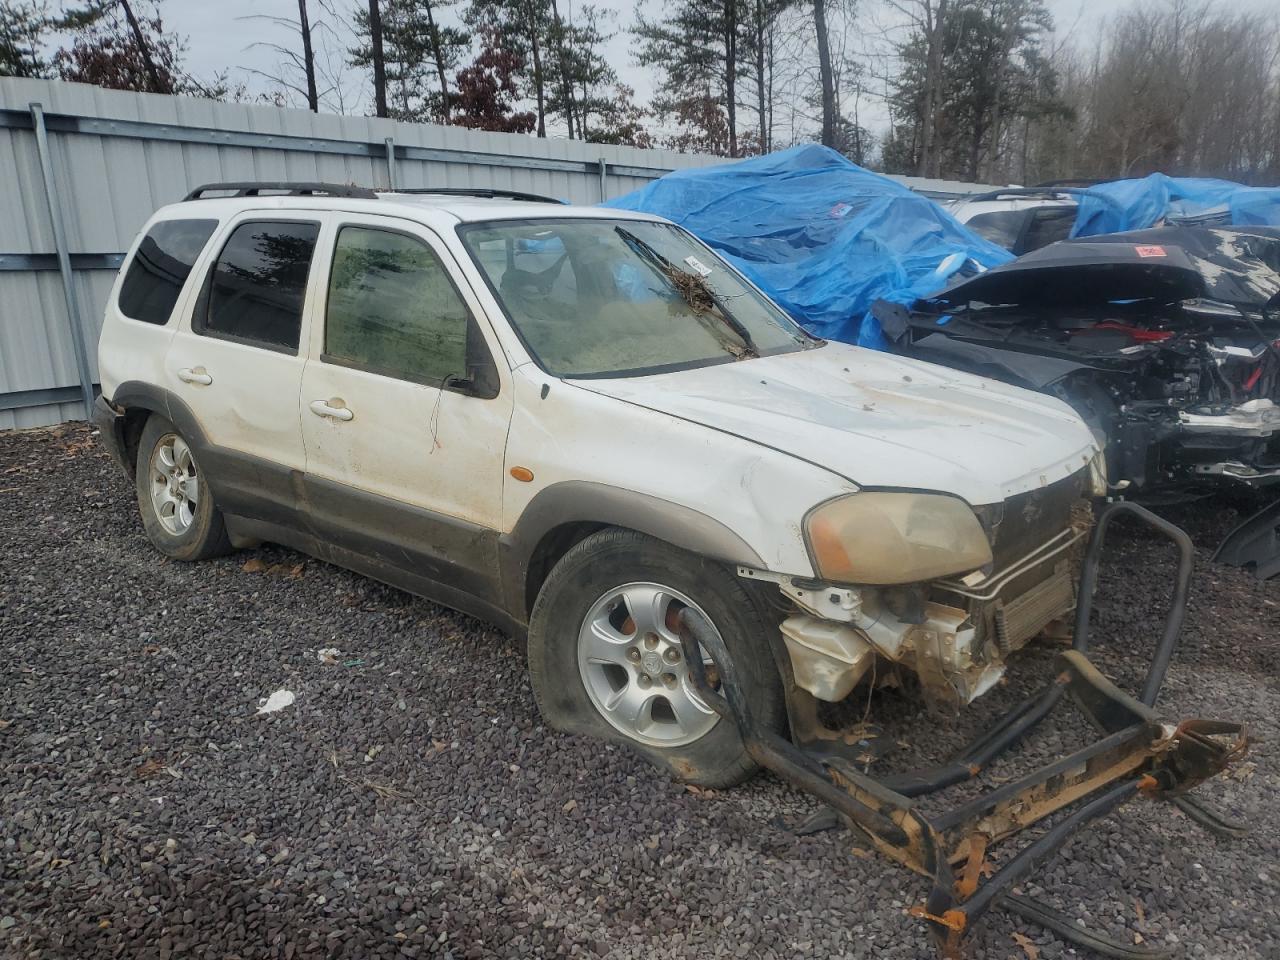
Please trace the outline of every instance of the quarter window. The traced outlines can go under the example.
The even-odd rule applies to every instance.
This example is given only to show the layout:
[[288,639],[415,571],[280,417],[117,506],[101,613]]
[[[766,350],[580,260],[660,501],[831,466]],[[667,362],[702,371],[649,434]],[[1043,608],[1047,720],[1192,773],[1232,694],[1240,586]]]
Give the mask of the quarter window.
[[280,349],[297,351],[307,279],[320,225],[312,222],[272,221],[254,221],[240,224],[231,234],[214,265],[205,308],[198,332]]
[[965,222],[965,226],[990,242],[1010,250],[1017,241],[1026,218],[1026,212],[1018,210],[1005,210],[979,214]]
[[125,316],[138,321],[160,325],[168,323],[176,302],[197,258],[217,226],[218,221],[209,219],[182,219],[162,221],[152,226],[139,245],[122,283],[118,300],[119,309]]
[[337,238],[327,304],[324,360],[353,366],[400,379],[438,384],[451,375],[460,379],[467,377],[467,341],[469,314],[441,261],[425,243],[414,237],[386,230],[349,226],[341,229]]
[[1017,253],[1026,253],[1068,238],[1076,217],[1076,209],[1072,207],[1048,208],[1035,211],[1021,248]]

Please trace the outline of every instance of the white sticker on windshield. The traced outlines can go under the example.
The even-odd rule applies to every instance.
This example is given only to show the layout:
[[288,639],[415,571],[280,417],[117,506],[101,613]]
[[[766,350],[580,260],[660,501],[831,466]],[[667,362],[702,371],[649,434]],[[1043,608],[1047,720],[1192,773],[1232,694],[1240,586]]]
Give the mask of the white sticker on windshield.
[[702,277],[707,277],[714,271],[706,266],[695,257],[691,255],[683,260],[687,265]]

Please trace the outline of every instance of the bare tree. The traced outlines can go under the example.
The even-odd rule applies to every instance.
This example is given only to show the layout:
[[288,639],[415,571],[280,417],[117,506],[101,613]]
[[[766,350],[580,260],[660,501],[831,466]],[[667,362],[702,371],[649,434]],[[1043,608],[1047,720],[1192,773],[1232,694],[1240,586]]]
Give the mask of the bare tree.
[[312,44],[311,30],[306,0],[298,0],[299,12],[299,31],[301,38],[303,50],[303,66],[306,83],[307,98],[308,108],[313,112],[319,112],[319,100],[316,81],[315,59]]
[[156,63],[151,54],[151,48],[142,32],[142,27],[138,22],[138,18],[133,15],[133,7],[129,5],[129,0],[117,0],[124,13],[125,18],[129,23],[129,29],[133,34],[133,42],[138,45],[138,52],[147,68],[147,76],[151,78],[151,89],[153,93],[173,93],[173,84],[169,82],[168,76],[161,80],[160,71],[156,69]]
[[834,146],[836,121],[835,95],[832,63],[831,59],[826,6],[826,0],[813,0],[814,19],[821,85],[822,113],[821,142],[828,147]]
[[375,115],[384,118],[389,116],[386,92],[386,78],[381,15],[379,0],[368,0],[368,14],[373,75]]

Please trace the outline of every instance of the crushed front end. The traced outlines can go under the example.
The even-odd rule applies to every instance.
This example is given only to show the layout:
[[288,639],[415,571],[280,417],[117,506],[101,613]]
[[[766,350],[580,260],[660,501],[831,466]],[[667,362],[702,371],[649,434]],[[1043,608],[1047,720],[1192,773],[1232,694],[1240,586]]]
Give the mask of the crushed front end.
[[[1071,649],[1061,654],[1054,677],[1040,690],[1025,699],[946,764],[879,779],[867,775],[863,761],[836,741],[793,726],[790,740],[756,723],[725,645],[709,624],[691,609],[681,612],[680,633],[693,681],[707,705],[737,726],[751,755],[759,764],[823,802],[885,855],[930,879],[926,897],[910,912],[927,923],[942,957],[958,957],[964,936],[984,913],[998,906],[1055,931],[1058,935],[1111,956],[1141,957],[1158,955],[1082,929],[1072,919],[1011,891],[1041,860],[1057,851],[1077,830],[1138,796],[1176,803],[1198,823],[1224,836],[1238,836],[1244,829],[1187,793],[1243,755],[1249,742],[1240,724],[1195,719],[1170,724],[1153,709],[1181,629],[1191,580],[1193,548],[1185,532],[1136,505],[1118,501],[1100,512],[1082,560]],[[1109,523],[1120,513],[1130,514],[1174,542],[1181,556],[1171,606],[1141,691],[1132,697],[1105,677],[1088,661],[1089,623],[1100,557]],[[1023,777],[1004,782],[937,815],[925,816],[916,801],[975,778],[1066,700],[1071,699],[1099,734],[1096,741]],[[972,629],[971,646],[988,608],[973,608],[968,627],[940,630],[934,621],[940,615],[925,603],[925,619],[902,641],[919,665]],[[990,847],[1055,814],[1053,824],[997,866],[987,857]],[[850,624],[880,622],[859,600],[832,592],[819,601],[825,613],[847,607]],[[807,675],[798,669],[795,682],[836,684],[838,672],[813,669]],[[958,696],[971,692],[954,667],[945,681]],[[703,665],[705,652],[717,665],[713,681]],[[1051,580],[1031,567],[1025,573],[1041,583]],[[881,651],[870,630],[862,630],[868,644]],[[997,639],[987,632],[984,647]]]
[[[882,557],[893,551],[893,545],[865,549],[872,558],[866,567],[821,580],[776,575],[740,567],[743,578],[775,581],[790,610],[781,627],[795,688],[791,698],[792,724],[803,741],[835,736],[818,719],[822,704],[840,703],[859,683],[900,684],[908,674],[918,680],[922,696],[935,707],[947,709],[966,705],[993,687],[1004,675],[1010,656],[1046,629],[1062,628],[1074,607],[1079,561],[1092,521],[1090,498],[1105,491],[1098,462],[1065,478],[995,504],[973,508],[954,502],[955,512],[971,514],[980,545],[960,543],[953,532],[947,542],[954,555],[942,562],[954,567],[941,575],[909,582],[892,582],[934,570],[889,570]],[[961,520],[942,511],[910,518],[917,537],[928,538],[932,534],[920,529],[925,519],[942,526]],[[875,526],[879,517],[862,515],[848,521],[853,529],[844,539],[865,544],[866,528]],[[954,556],[967,553],[972,568],[960,569]],[[864,493],[847,499],[868,499]]]

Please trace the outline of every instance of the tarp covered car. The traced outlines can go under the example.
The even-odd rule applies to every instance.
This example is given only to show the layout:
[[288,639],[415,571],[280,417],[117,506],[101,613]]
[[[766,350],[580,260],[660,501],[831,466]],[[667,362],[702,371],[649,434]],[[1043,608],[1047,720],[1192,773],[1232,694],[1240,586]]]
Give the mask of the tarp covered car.
[[824,338],[884,348],[873,323],[861,337],[864,318],[877,298],[906,304],[940,289],[951,277],[968,275],[1012,260],[1011,254],[967,229],[937,204],[889,178],[867,171],[827,147],[806,145],[730,164],[677,171],[604,205],[656,214],[680,224],[733,263],[811,332]]
[[1077,193],[1079,206],[1071,237],[1084,237],[1149,228],[1167,224],[1189,225],[1196,223],[1244,226],[1280,226],[1280,187],[1253,187],[1221,179],[1174,177],[1156,172],[1146,177],[1100,183]]
[[[1060,242],[950,287],[909,307],[883,302],[873,309],[896,352],[1056,394],[1076,408],[1107,441],[1108,477],[1131,492],[1164,499],[1205,494],[1209,485],[1258,488],[1280,484],[1280,246],[1280,229],[1263,227],[1164,227]],[[1276,563],[1276,523],[1253,530],[1255,554],[1236,559],[1257,562],[1260,573]]]

